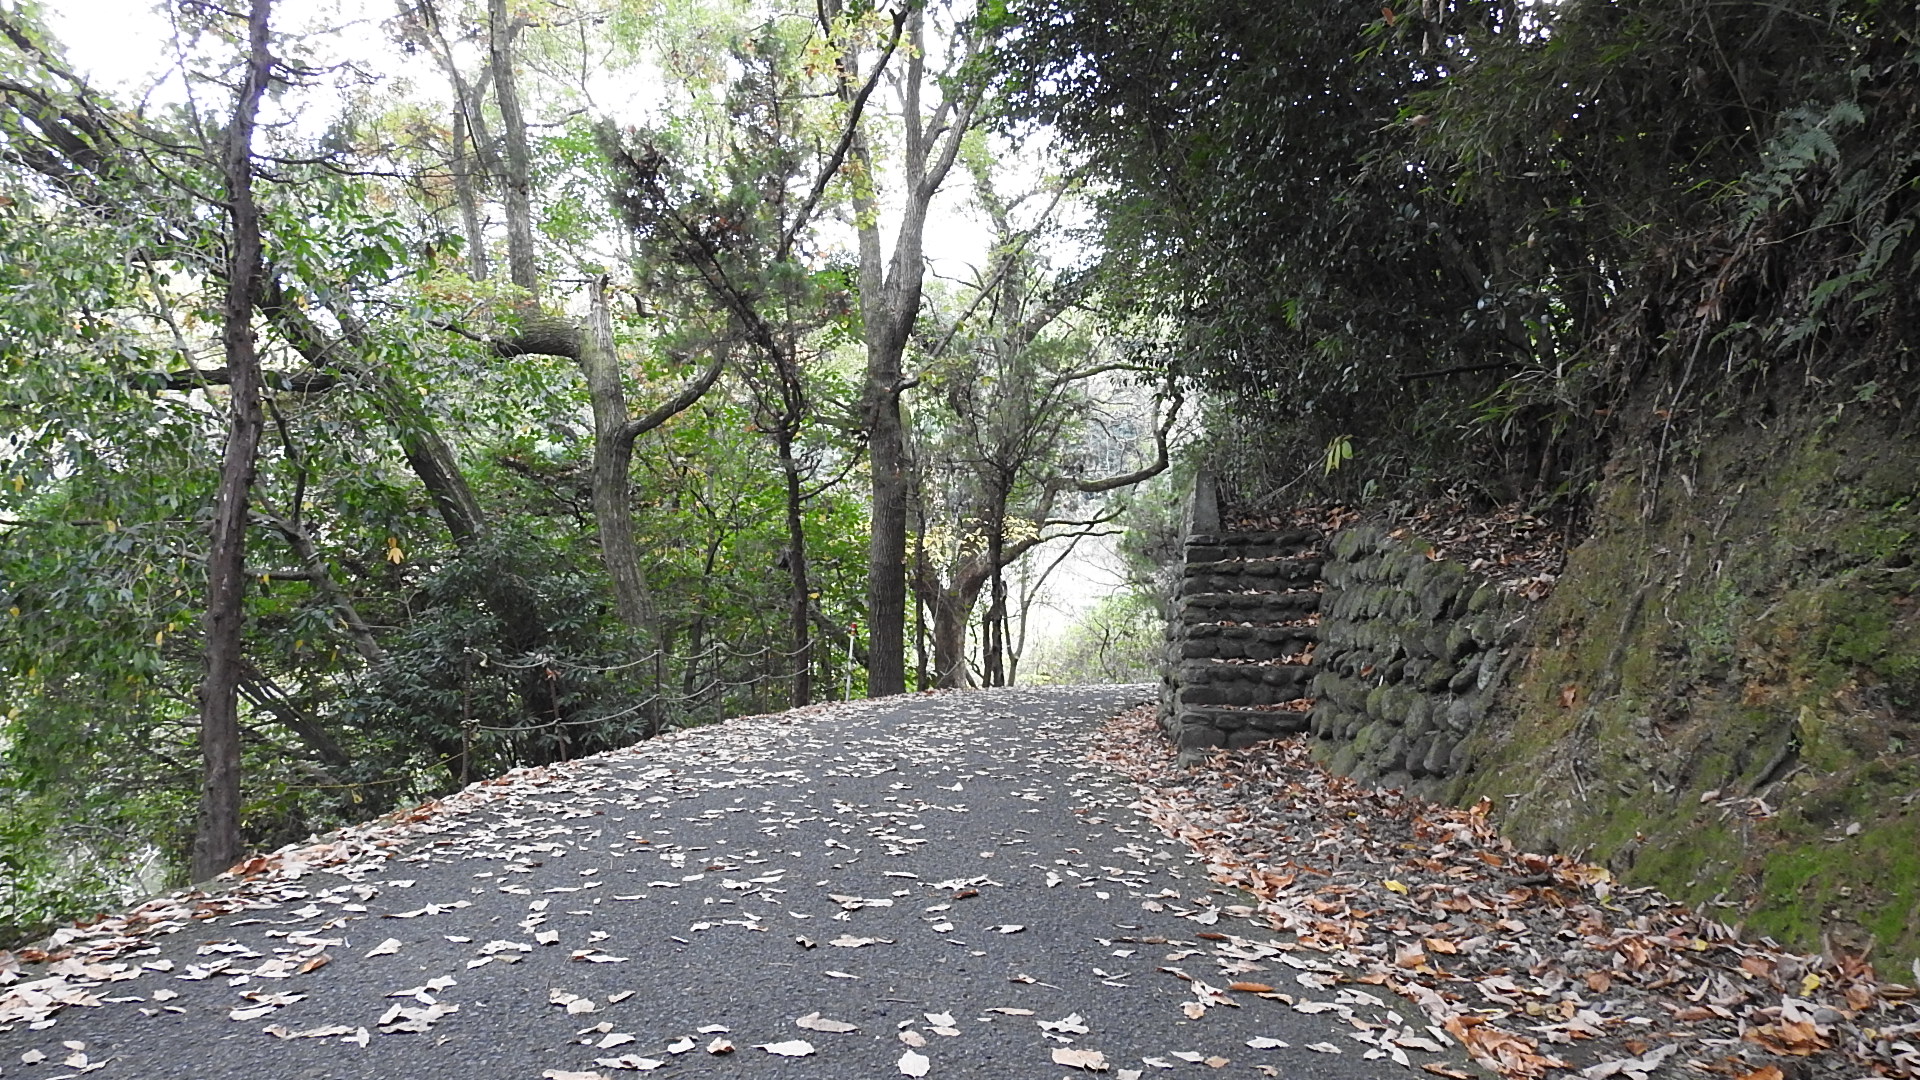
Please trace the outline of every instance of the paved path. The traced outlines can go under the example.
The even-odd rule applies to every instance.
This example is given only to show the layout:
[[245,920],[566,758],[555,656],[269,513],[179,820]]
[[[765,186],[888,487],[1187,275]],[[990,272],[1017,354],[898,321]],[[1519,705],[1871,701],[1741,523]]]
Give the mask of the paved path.
[[[1334,987],[1318,957],[1220,910],[1241,901],[1208,881],[1187,848],[1152,829],[1131,810],[1134,786],[1087,761],[1085,746],[1100,721],[1148,698],[1139,686],[977,692],[906,697],[737,721],[469,789],[414,821],[353,830],[335,846],[286,855],[226,903],[244,909],[196,919],[192,900],[155,903],[145,915],[160,922],[110,956],[96,933],[62,966],[28,965],[1,994],[0,1076],[98,1078],[532,1080],[546,1076],[881,1077],[1055,1077],[1087,1074],[1056,1060],[1055,1051],[1098,1052],[1109,1076],[1412,1076],[1349,1037],[1359,1021],[1402,1022],[1362,989]],[[798,1027],[811,1014],[854,1030]],[[1233,982],[1269,984],[1273,994],[1227,988]]]

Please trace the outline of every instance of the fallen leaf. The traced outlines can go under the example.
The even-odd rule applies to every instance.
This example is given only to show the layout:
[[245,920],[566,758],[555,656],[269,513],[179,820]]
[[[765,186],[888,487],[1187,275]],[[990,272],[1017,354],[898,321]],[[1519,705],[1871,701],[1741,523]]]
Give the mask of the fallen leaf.
[[1270,993],[1275,991],[1275,987],[1264,983],[1254,982],[1233,982],[1228,985],[1229,990],[1256,993]]
[[757,1044],[757,1047],[777,1056],[796,1057],[811,1055],[815,1053],[815,1049],[811,1043],[803,1040],[791,1040],[766,1044]]
[[708,1054],[717,1056],[732,1053],[735,1049],[734,1045],[724,1037],[717,1035],[705,1049]]
[[651,1071],[662,1067],[667,1063],[661,1060],[631,1055],[624,1055],[619,1057],[594,1059],[594,1064],[609,1068],[639,1071]]
[[1025,926],[1020,924],[1002,924],[989,927],[995,932],[1003,934],[1012,934],[1024,931]]
[[609,1080],[604,1073],[596,1072],[549,1069],[541,1074],[544,1080]]
[[669,1044],[666,1048],[669,1053],[678,1055],[690,1051],[697,1045],[697,1040],[690,1036],[682,1036],[681,1038]]
[[817,1011],[797,1018],[795,1024],[804,1029],[829,1033],[843,1033],[857,1031],[859,1026],[846,1022],[823,1018]]
[[930,1059],[910,1049],[903,1053],[898,1062],[898,1070],[904,1075],[911,1077],[924,1077],[928,1075],[930,1068]]
[[1257,1036],[1246,1041],[1246,1045],[1255,1049],[1288,1048],[1290,1044],[1279,1039],[1265,1036]]
[[1108,1071],[1109,1067],[1102,1052],[1094,1050],[1084,1050],[1062,1047],[1051,1050],[1051,1059],[1056,1064],[1069,1067],[1076,1067],[1092,1072]]
[[898,1031],[898,1039],[910,1047],[921,1048],[927,1046],[927,1039],[917,1031],[909,1028]]
[[1086,1025],[1083,1017],[1076,1012],[1062,1019],[1054,1021],[1036,1021],[1037,1025],[1044,1031],[1059,1033],[1078,1034],[1089,1034],[1090,1030]]
[[1409,891],[1407,886],[1398,880],[1387,879],[1382,882],[1386,889],[1392,892],[1403,895],[1407,895]]
[[387,938],[364,955],[369,958],[379,956],[395,954],[402,948],[403,943],[398,938]]

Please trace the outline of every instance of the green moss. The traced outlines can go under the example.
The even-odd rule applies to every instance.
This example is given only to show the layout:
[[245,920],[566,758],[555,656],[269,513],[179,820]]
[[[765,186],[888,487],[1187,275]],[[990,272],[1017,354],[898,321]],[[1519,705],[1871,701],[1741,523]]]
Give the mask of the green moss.
[[[1620,463],[1596,495],[1595,532],[1573,555],[1555,593],[1532,616],[1524,660],[1494,719],[1472,735],[1471,769],[1452,789],[1462,801],[1488,796],[1508,812],[1504,824],[1517,841],[1583,850],[1631,880],[1697,903],[1723,892],[1742,906],[1750,925],[1799,947],[1817,947],[1823,934],[1878,938],[1882,960],[1920,955],[1920,809],[1902,802],[1920,787],[1920,512],[1914,496],[1920,445],[1868,428],[1787,424],[1722,432],[1703,441],[1688,486],[1666,479],[1650,499],[1643,471]],[[1721,801],[1761,795],[1777,815],[1755,818],[1749,804]]]

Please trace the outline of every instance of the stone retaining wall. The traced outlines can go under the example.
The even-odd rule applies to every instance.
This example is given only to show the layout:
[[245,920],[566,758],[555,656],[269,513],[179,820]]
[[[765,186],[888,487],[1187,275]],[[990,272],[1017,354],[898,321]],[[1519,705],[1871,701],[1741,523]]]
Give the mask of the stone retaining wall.
[[1309,721],[1316,755],[1335,771],[1369,783],[1406,788],[1427,796],[1441,796],[1464,764],[1463,740],[1484,718],[1513,661],[1526,603],[1485,581],[1457,562],[1429,559],[1426,545],[1392,536],[1377,527],[1358,526],[1332,536],[1322,570],[1324,583],[1312,686],[1315,702]]

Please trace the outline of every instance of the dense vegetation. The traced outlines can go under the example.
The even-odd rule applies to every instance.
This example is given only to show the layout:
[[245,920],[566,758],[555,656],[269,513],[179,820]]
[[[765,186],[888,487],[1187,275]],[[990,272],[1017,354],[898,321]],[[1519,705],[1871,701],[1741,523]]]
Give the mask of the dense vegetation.
[[[1077,198],[1072,180],[982,127],[998,92],[979,63],[988,28],[940,5],[878,12],[864,5],[406,3],[371,24],[301,25],[312,13],[255,0],[249,13],[189,2],[168,6],[170,65],[144,101],[89,85],[33,4],[0,4],[0,651],[0,941],[169,881],[210,876],[247,849],[275,845],[510,769],[626,744],[674,727],[852,694],[1015,678],[1027,606],[1066,541],[1113,530],[1129,490],[1164,471],[1174,406],[1157,378],[1113,350],[1056,238]],[[982,235],[942,277],[928,277],[927,232]]]
[[1345,439],[1356,464],[1336,477],[1350,496],[1371,479],[1381,494],[1445,485],[1499,499],[1544,497],[1578,505],[1613,447],[1679,446],[1698,423],[1761,416],[1810,388],[1826,407],[1858,401],[1898,409],[1913,388],[1916,161],[1917,24],[1912,5],[1868,0],[1780,3],[1695,0],[1433,0],[1375,5],[1305,2],[1274,6],[1249,0],[1038,0],[1020,5],[1001,57],[1017,114],[1060,130],[1085,154],[1103,193],[1109,302],[1134,319],[1142,346],[1234,403],[1216,424],[1222,468],[1254,498],[1286,483]]

